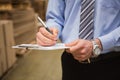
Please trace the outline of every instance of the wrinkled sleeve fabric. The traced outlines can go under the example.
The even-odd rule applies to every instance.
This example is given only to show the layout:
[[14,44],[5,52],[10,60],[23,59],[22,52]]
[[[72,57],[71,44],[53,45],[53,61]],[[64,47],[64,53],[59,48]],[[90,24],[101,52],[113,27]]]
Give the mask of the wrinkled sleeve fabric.
[[101,42],[103,47],[103,52],[112,51],[120,51],[120,27],[117,28],[108,34],[104,36],[98,38],[102,41]]
[[61,32],[64,24],[64,12],[65,4],[64,0],[49,0],[48,6],[46,14],[46,25],[49,27],[56,27],[59,31],[59,36]]

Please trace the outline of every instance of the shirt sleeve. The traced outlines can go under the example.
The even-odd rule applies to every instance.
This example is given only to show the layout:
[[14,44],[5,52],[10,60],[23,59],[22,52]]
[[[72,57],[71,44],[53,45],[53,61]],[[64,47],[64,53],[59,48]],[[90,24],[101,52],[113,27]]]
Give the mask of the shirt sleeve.
[[60,34],[64,24],[64,12],[65,4],[64,0],[49,0],[48,6],[46,14],[46,25],[49,27],[54,27],[58,28],[59,32],[59,34]]
[[120,51],[120,27],[117,28],[108,34],[98,38],[102,41],[101,42],[103,47],[103,53],[106,53],[106,51]]

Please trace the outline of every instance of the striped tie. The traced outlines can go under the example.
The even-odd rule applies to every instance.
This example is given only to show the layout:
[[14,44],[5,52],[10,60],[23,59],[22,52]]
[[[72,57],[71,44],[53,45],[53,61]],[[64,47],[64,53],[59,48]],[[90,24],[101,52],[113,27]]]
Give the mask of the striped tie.
[[94,17],[94,8],[95,0],[82,0],[81,5],[81,9],[80,18],[81,16],[80,21],[80,25],[79,38],[83,39],[87,39],[88,40],[93,39],[93,35],[94,23],[94,19],[93,21]]

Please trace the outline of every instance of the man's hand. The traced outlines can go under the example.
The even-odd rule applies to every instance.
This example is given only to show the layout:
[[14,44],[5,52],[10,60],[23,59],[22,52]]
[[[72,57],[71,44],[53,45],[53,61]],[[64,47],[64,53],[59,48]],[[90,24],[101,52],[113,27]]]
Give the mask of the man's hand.
[[74,41],[70,43],[69,43],[65,45],[71,48],[66,50],[67,52],[72,54],[75,59],[80,61],[84,61],[91,57],[92,56],[93,46],[91,41],[87,40],[80,39],[75,41]]
[[55,44],[56,44],[57,40],[58,30],[55,28],[50,28],[50,29],[52,33],[52,34],[45,29],[44,27],[40,27],[40,28],[36,35],[37,44],[44,46],[51,46]]

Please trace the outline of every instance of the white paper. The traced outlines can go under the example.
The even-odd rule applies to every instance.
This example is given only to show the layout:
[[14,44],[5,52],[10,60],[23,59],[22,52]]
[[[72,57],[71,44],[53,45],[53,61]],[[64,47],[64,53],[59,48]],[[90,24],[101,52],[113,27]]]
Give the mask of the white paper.
[[63,49],[69,48],[70,47],[66,47],[64,43],[57,43],[56,45],[47,47],[38,45],[36,44],[22,44],[14,46],[11,47],[14,48],[25,48],[29,49],[42,50],[50,50]]

